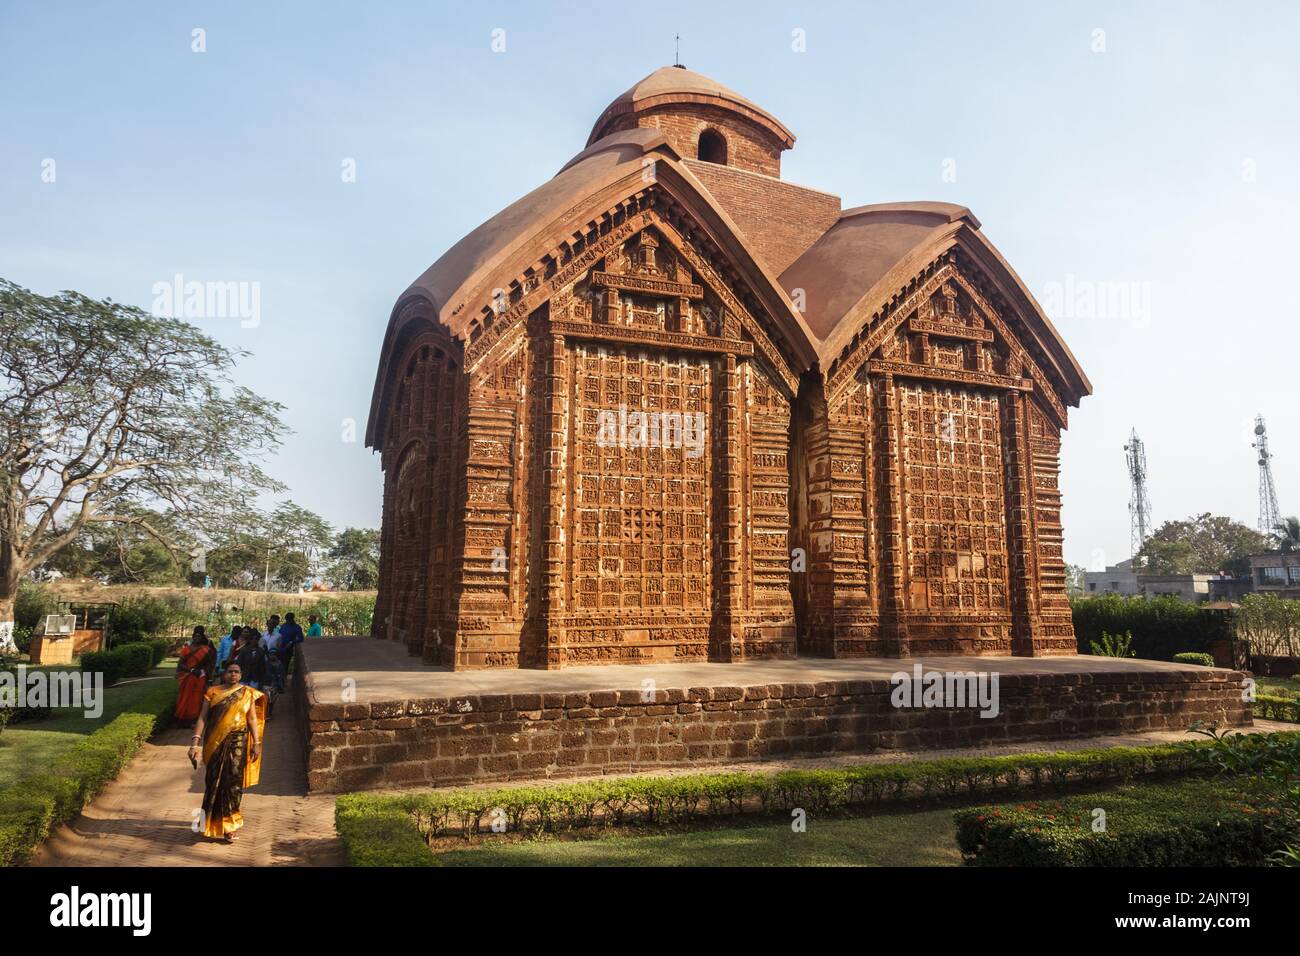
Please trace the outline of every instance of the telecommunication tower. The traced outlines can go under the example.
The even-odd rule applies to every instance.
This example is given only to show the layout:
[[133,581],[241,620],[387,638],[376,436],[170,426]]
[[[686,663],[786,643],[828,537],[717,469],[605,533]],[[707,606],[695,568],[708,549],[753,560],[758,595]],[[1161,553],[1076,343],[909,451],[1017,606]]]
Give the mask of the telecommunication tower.
[[1131,487],[1131,493],[1129,505],[1131,533],[1131,553],[1135,561],[1140,550],[1148,535],[1152,522],[1150,501],[1147,489],[1147,466],[1144,445],[1133,428],[1129,440],[1124,446]]
[[1259,480],[1258,530],[1262,533],[1269,535],[1275,534],[1276,526],[1282,521],[1271,466],[1271,454],[1269,450],[1264,418],[1260,415],[1256,417],[1254,431],[1256,438],[1252,445],[1258,452]]

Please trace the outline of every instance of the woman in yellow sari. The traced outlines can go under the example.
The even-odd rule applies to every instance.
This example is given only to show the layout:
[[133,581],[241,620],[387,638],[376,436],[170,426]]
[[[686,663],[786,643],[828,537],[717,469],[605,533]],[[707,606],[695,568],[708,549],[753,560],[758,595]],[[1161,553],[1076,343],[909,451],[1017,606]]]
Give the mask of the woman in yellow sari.
[[225,670],[222,683],[207,690],[188,756],[196,767],[200,751],[206,771],[203,805],[205,835],[231,842],[244,821],[240,811],[243,789],[257,784],[260,777],[262,736],[266,717],[266,696],[260,691],[240,683],[242,675],[238,663],[231,662]]

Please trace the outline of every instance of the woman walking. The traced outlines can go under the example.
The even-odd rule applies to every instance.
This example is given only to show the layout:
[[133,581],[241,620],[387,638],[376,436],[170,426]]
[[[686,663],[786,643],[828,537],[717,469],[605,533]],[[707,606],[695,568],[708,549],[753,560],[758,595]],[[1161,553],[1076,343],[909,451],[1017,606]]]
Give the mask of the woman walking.
[[184,725],[192,724],[199,715],[205,694],[212,675],[215,653],[205,634],[204,626],[195,626],[191,641],[180,652],[177,670],[178,692],[174,713],[177,721]]
[[223,676],[223,683],[207,691],[188,755],[195,767],[200,754],[206,767],[203,804],[205,836],[233,842],[235,833],[244,823],[240,810],[243,790],[259,783],[266,698],[260,691],[240,683],[241,676],[239,664],[231,661]]

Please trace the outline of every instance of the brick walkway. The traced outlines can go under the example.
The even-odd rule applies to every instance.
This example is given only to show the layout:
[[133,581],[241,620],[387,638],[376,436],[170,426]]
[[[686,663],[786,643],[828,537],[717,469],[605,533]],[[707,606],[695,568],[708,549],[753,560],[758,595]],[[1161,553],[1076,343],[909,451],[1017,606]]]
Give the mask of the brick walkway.
[[343,850],[333,828],[334,796],[307,796],[301,732],[294,720],[294,701],[288,693],[276,704],[276,715],[268,723],[261,783],[244,794],[242,811],[246,820],[233,845],[207,840],[190,831],[195,812],[202,804],[203,768],[193,771],[185,755],[193,730],[176,727],[142,748],[126,769],[72,823],[53,834],[31,863],[40,866],[202,866],[219,865],[292,866],[343,865]]

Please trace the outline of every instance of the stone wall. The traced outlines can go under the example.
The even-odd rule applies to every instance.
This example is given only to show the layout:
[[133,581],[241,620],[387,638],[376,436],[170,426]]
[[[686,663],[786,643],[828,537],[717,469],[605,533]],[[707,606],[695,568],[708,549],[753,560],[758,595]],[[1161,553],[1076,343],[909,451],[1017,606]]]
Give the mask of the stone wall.
[[[1019,741],[1162,730],[1182,731],[1197,719],[1234,727],[1251,724],[1249,706],[1241,700],[1242,673],[1216,668],[1149,672],[1001,674],[1000,716],[986,720],[973,709],[897,709],[891,705],[888,680],[862,680],[658,690],[648,702],[640,690],[467,696],[350,704],[319,704],[304,692],[310,790],[343,791],[388,787],[420,787],[574,776],[890,749],[934,749]],[[302,682],[308,668],[299,667],[295,680]]]

